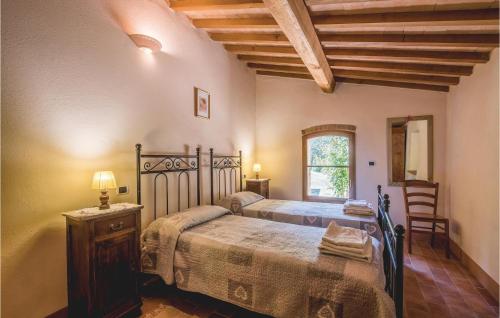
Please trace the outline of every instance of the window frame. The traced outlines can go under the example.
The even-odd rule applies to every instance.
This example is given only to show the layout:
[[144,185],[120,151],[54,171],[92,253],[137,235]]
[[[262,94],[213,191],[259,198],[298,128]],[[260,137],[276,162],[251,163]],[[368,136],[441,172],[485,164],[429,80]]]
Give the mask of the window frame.
[[345,125],[332,124],[328,125],[323,125],[311,127],[302,131],[302,196],[304,201],[338,203],[343,203],[348,199],[309,195],[308,192],[308,176],[307,171],[308,167],[308,150],[307,143],[309,139],[322,136],[341,136],[349,138],[349,199],[355,199],[356,195],[355,152],[355,131],[356,127],[352,125]]

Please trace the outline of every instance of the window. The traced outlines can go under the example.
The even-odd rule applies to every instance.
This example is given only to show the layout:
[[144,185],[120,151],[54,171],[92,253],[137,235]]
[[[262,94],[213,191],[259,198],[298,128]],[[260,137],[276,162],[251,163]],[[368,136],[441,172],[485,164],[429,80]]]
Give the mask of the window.
[[342,202],[349,198],[355,198],[355,165],[354,161],[355,137],[355,127],[350,125],[324,125],[320,126],[312,127],[302,131],[303,135],[303,199],[307,201]]

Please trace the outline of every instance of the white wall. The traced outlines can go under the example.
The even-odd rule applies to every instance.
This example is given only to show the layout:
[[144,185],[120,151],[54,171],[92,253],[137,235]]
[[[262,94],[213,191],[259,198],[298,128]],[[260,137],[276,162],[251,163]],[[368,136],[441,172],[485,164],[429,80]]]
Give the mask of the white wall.
[[[130,195],[112,196],[111,201],[135,201],[135,143],[142,142],[146,151],[165,150],[181,152],[188,146],[191,152],[200,144],[206,153],[211,145],[219,152],[230,152],[242,149],[248,166],[252,164],[255,141],[255,74],[220,45],[210,40],[205,32],[196,30],[186,18],[171,12],[164,0],[89,0],[85,1],[28,0],[24,1],[3,1],[2,20],[2,231],[2,317],[42,317],[66,306],[66,279],[65,224],[60,212],[98,204],[98,192],[89,189],[94,170],[114,170],[119,185],[130,185]],[[157,55],[144,55],[127,36],[126,32],[150,34],[162,42],[164,49]],[[194,118],[193,85],[211,92],[212,111],[210,120]],[[152,218],[148,208],[143,214],[143,225]],[[204,180],[206,198],[208,198],[208,168]]]
[[[386,120],[390,117],[399,117],[411,115],[434,115],[434,176],[436,181],[444,183],[445,157],[446,93],[339,83],[333,94],[323,94],[313,81],[257,76],[257,159],[262,165],[261,177],[271,177],[270,192],[272,198],[291,199],[298,200],[302,199],[302,153],[301,130],[312,126],[324,124],[351,124],[356,126],[356,198],[367,199],[376,204],[376,187],[379,183],[391,197],[392,206],[391,210],[395,221],[404,223],[404,210],[401,187],[387,187],[387,151]],[[368,161],[376,161],[375,167],[369,167]],[[440,210],[444,205],[444,200],[440,200]]]
[[462,77],[460,84],[449,93],[447,101],[447,127],[446,150],[449,206],[449,213],[452,224],[451,228],[453,240],[484,270],[498,283],[499,277],[499,160],[499,55],[498,49],[492,53],[489,63],[475,66],[473,75],[469,77]]

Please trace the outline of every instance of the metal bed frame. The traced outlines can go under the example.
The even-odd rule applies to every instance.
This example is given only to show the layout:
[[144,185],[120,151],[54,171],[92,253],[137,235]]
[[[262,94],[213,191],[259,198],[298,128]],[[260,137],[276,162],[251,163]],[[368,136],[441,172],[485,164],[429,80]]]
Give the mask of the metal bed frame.
[[[157,219],[157,192],[159,177],[161,176],[165,178],[166,215],[169,213],[169,201],[168,174],[173,173],[177,181],[177,210],[181,211],[181,177],[185,175],[187,188],[187,204],[189,209],[191,200],[190,173],[195,171],[196,177],[196,203],[200,206],[200,171],[201,163],[200,148],[196,148],[196,154],[174,154],[168,153],[142,154],[142,144],[136,144],[137,193],[137,203],[142,204],[142,185],[141,181],[142,175],[154,175],[153,181],[154,199],[153,205],[154,219]],[[403,318],[403,280],[404,264],[403,260],[404,238],[405,228],[399,224],[395,226],[389,214],[390,200],[387,194],[382,195],[381,185],[377,185],[378,196],[378,223],[382,230],[384,238],[384,249],[383,256],[385,279],[385,291],[394,299],[397,318]],[[242,154],[240,150],[238,155],[215,155],[211,147],[210,157],[211,204],[214,204],[214,173],[216,171],[218,191],[218,199],[221,199],[221,189],[224,188],[224,196],[227,196],[228,186],[227,182],[229,177],[229,194],[237,191],[237,173],[239,173],[239,191],[242,191]]]
[[385,289],[388,294],[392,297],[395,303],[396,313],[397,318],[403,318],[403,291],[404,269],[404,236],[405,230],[403,226],[399,224],[395,226],[394,225],[390,216],[389,213],[390,202],[388,193],[383,195],[382,196],[381,185],[377,185],[378,199],[378,214],[377,218],[384,237],[384,249],[383,253],[384,267],[384,271],[386,280]]
[[[224,197],[227,196],[228,185],[227,182],[227,171],[229,171],[229,194],[236,192],[238,192],[237,185],[237,173],[239,170],[239,191],[241,192],[243,189],[242,160],[242,151],[240,150],[238,155],[218,155],[214,154],[213,148],[210,148],[210,177],[211,205],[214,205],[215,200],[214,189],[214,182],[217,181],[217,186],[218,192],[217,196],[219,201],[221,198],[221,181],[223,181]],[[214,179],[214,171],[217,173],[215,181]]]
[[196,204],[200,206],[200,167],[201,163],[200,158],[200,148],[196,148],[196,155],[184,154],[158,153],[156,154],[142,154],[142,144],[136,144],[136,164],[137,186],[137,203],[142,205],[142,192],[141,175],[154,175],[153,189],[154,193],[154,199],[153,207],[154,219],[157,219],[157,193],[158,183],[161,177],[165,177],[165,189],[166,215],[169,215],[169,174],[174,174],[177,180],[177,211],[181,211],[181,177],[185,176],[187,191],[187,203],[188,209],[191,205],[191,198],[190,173],[195,171],[196,177]]

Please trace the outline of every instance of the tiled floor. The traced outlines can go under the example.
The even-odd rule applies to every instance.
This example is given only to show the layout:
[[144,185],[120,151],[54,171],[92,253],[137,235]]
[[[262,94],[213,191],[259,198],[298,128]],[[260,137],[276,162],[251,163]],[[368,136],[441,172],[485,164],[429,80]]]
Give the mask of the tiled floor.
[[[431,249],[427,235],[414,235],[413,253],[405,256],[405,317],[409,318],[418,317],[438,317],[442,318],[451,317],[465,317],[469,318],[498,317],[499,309],[498,304],[476,280],[454,259],[447,260],[441,248]],[[226,303],[198,294],[184,292],[173,288],[162,286],[158,286],[147,289],[144,293],[143,318],[185,318],[189,317],[212,318],[223,318],[227,317],[236,318],[264,317]]]

